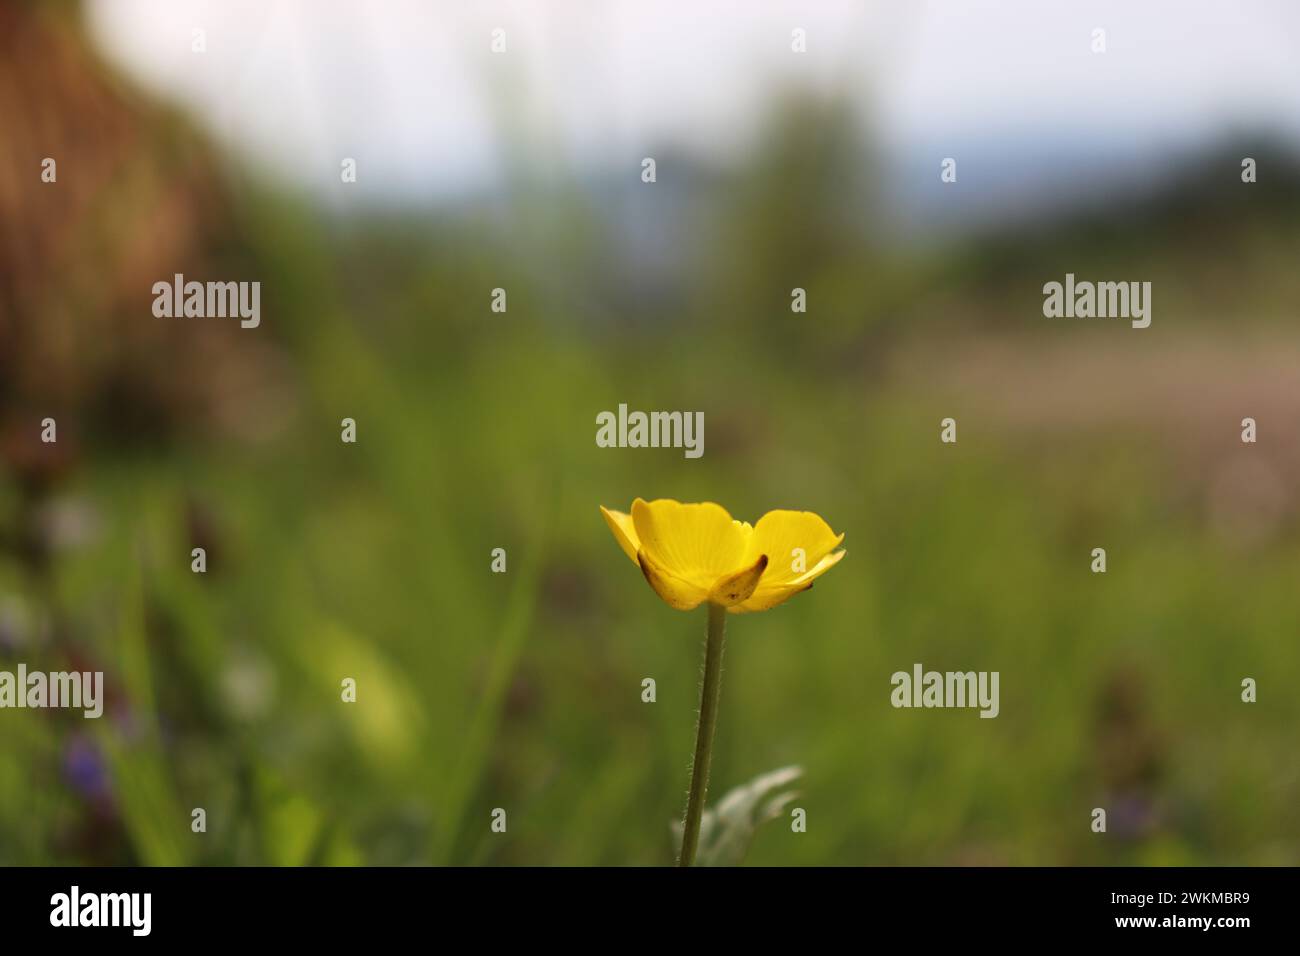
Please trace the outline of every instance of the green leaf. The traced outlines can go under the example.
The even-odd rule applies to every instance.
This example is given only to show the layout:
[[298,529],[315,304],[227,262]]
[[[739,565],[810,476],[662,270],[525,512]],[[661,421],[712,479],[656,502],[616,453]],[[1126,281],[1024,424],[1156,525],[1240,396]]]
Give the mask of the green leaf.
[[[760,775],[749,782],[728,792],[712,808],[706,808],[701,821],[700,839],[695,861],[696,866],[734,866],[740,863],[748,851],[756,831],[761,825],[782,815],[799,793],[787,788],[803,775],[803,769],[797,766],[789,766]],[[675,821],[672,827],[675,847],[680,848],[683,826],[682,821]]]

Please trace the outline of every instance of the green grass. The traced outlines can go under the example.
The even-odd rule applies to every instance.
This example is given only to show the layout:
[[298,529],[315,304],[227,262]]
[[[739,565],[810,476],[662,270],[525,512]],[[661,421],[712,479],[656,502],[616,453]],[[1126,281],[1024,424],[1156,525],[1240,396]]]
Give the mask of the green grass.
[[[1136,407],[1132,418],[1034,423],[955,383],[969,344],[998,339],[1012,356],[998,382],[1034,367],[1046,336],[1019,283],[976,255],[903,261],[858,306],[850,276],[880,274],[880,261],[850,246],[813,290],[810,315],[788,314],[788,280],[737,272],[735,248],[700,266],[698,294],[670,313],[583,297],[600,240],[577,227],[556,264],[537,249],[403,237],[381,258],[362,236],[335,246],[278,206],[248,212],[251,248],[293,309],[263,323],[290,360],[286,425],[261,444],[198,431],[167,449],[125,450],[89,435],[90,452],[58,494],[90,508],[98,528],[39,576],[11,549],[0,556],[0,589],[29,622],[0,662],[54,670],[86,660],[107,672],[112,704],[97,725],[64,713],[5,712],[0,750],[0,863],[665,864],[673,859],[668,826],[685,804],[705,615],[668,610],[614,544],[596,506],[626,507],[634,496],[716,500],[748,520],[778,506],[816,510],[846,536],[847,558],[810,592],[771,612],[731,619],[713,772],[714,794],[785,764],[802,764],[806,834],[778,822],[759,833],[749,860],[758,864],[1295,864],[1300,846],[1300,779],[1294,771],[1300,559],[1286,418],[1271,420],[1259,447],[1235,443],[1235,420],[1193,416],[1191,432],[1156,408]],[[892,709],[889,676],[918,662],[931,669],[1000,671],[1001,715]],[[595,447],[595,415],[618,406],[705,412],[705,455]],[[1071,334],[1079,355],[1120,342],[1138,352],[1229,341],[1212,308],[1182,316],[1169,305],[1146,338],[1121,326]],[[1245,540],[1230,531],[1257,490],[1249,481],[1224,495],[1215,476],[1249,456],[1267,463],[1285,488],[1284,504]],[[107,803],[69,781],[68,747],[88,734],[108,776]],[[213,542],[206,576],[189,571],[196,506]],[[14,484],[0,483],[0,515],[10,529],[28,519]],[[726,310],[728,294],[753,303],[770,283],[780,293],[765,311]],[[1093,386],[1096,395],[1135,386],[1142,373],[1120,369]],[[1262,315],[1260,354],[1291,341]],[[509,284],[510,313],[489,313],[486,289]],[[1246,378],[1233,384],[1245,406],[1268,397]],[[938,421],[958,417],[959,443],[941,445]],[[1089,832],[1094,806],[1110,808],[1110,833]],[[1108,548],[1108,574],[1088,572],[1094,546]],[[1243,676],[1259,680],[1259,703],[1239,702]],[[358,444],[339,442],[341,418],[357,419]],[[190,833],[192,808],[207,809],[208,833]],[[494,547],[507,549],[508,573],[489,572]],[[342,678],[357,679],[358,703],[340,701]],[[507,809],[508,833],[489,832],[495,807]],[[656,678],[658,702],[641,703],[642,678]],[[1028,392],[1011,403],[1029,411],[1050,395]],[[772,236],[764,247],[776,262],[789,237]],[[947,277],[928,295],[920,276]]]

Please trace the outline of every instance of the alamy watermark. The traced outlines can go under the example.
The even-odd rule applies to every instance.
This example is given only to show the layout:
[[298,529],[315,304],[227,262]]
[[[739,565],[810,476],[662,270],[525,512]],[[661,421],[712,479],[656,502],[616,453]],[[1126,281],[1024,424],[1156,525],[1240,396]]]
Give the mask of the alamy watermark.
[[1000,712],[999,693],[1000,672],[949,672],[925,671],[921,663],[915,663],[912,672],[899,671],[890,676],[894,689],[891,693],[891,705],[896,708],[980,708],[980,718],[996,718]]
[[0,670],[0,708],[55,708],[82,709],[85,719],[99,718],[103,712],[103,672],[54,672],[28,671],[25,664],[19,663],[16,673]]
[[618,412],[602,411],[596,417],[597,431],[595,440],[598,447],[648,447],[657,448],[661,447],[684,448],[684,457],[692,459],[700,458],[704,451],[704,412],[655,411],[651,412],[633,411],[629,413],[626,403],[618,405]]
[[154,294],[153,315],[162,318],[188,317],[215,318],[239,317],[241,328],[257,328],[260,323],[260,282],[234,281],[185,281],[183,274],[174,274],[173,282],[160,281],[151,286]]
[[151,931],[151,892],[105,893],[81,892],[79,886],[73,885],[68,893],[56,893],[51,898],[50,925],[54,927],[129,927],[135,937],[149,936]]
[[1044,295],[1043,316],[1051,318],[1129,318],[1133,328],[1148,328],[1151,323],[1151,282],[1076,282],[1074,273],[1067,273],[1064,283],[1053,281],[1046,283],[1042,290]]

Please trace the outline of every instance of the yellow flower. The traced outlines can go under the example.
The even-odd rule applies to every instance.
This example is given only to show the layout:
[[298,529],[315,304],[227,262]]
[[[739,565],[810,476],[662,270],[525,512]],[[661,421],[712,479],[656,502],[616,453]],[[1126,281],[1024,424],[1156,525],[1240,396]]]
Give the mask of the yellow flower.
[[637,498],[628,514],[601,507],[601,511],[621,548],[639,566],[655,592],[672,607],[687,611],[706,601],[726,607],[731,613],[771,609],[807,587],[844,557],[844,550],[835,551],[845,535],[836,535],[822,518],[811,512],[777,510],[768,512],[755,525],[735,520],[720,505],[710,502],[686,504],[666,498],[648,502]]

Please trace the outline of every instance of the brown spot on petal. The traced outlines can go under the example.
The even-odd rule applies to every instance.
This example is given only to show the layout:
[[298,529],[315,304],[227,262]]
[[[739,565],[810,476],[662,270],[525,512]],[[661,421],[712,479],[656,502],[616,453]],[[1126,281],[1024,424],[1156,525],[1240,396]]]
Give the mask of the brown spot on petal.
[[710,595],[710,600],[724,606],[730,606],[741,603],[749,598],[756,588],[769,562],[768,556],[764,553],[752,566],[725,578],[715,584]]

